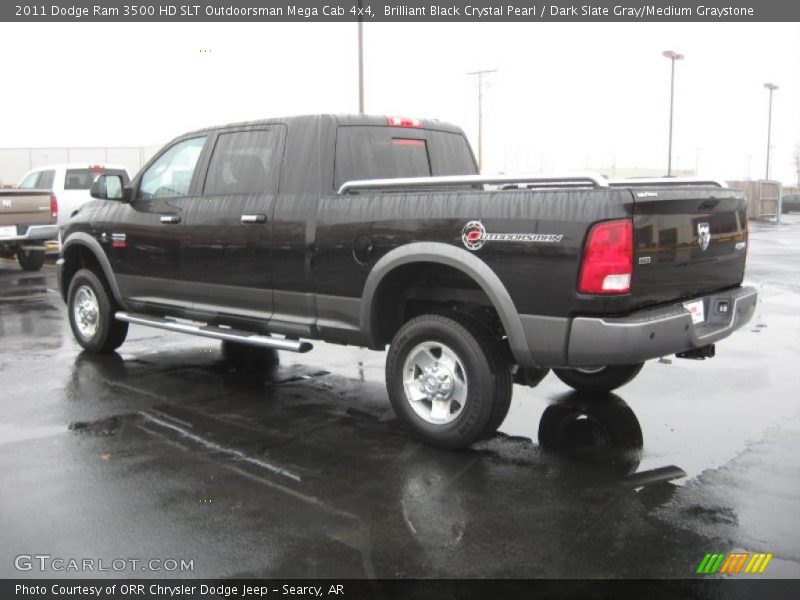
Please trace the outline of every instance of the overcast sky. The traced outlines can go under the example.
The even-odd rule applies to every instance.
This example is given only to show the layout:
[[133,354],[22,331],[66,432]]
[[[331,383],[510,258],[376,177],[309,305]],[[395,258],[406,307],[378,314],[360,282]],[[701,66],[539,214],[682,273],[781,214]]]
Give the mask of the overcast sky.
[[[800,138],[800,24],[376,24],[365,24],[366,110],[371,113],[440,118],[463,126],[476,145],[477,89],[475,78],[465,74],[479,68],[497,68],[485,91],[485,171],[553,170],[619,167],[666,167],[669,95],[669,61],[660,55],[667,48],[686,54],[676,70],[674,162],[677,168],[699,169],[701,174],[729,178],[764,177],[768,97],[764,82],[777,82],[773,119],[773,176],[793,183],[792,153]],[[0,73],[4,83],[0,114],[0,147],[25,146],[157,145],[189,129],[238,120],[317,112],[353,112],[357,111],[356,24],[196,24],[1,24],[0,29]]]

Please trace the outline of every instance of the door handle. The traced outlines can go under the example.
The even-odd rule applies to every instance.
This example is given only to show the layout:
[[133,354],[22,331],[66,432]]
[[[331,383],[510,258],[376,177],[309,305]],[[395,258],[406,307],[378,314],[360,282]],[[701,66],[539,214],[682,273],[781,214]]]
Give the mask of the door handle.
[[246,224],[255,224],[266,223],[267,219],[265,214],[242,214],[241,217],[241,223]]
[[161,216],[159,221],[163,224],[177,224],[181,222],[181,217],[174,215],[167,216]]

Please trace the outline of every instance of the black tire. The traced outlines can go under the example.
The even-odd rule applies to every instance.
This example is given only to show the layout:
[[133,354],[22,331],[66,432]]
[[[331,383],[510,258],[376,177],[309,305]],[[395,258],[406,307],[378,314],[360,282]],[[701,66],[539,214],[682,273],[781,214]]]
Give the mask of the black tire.
[[247,370],[258,371],[278,367],[280,360],[277,349],[272,348],[258,347],[230,341],[222,341],[221,347],[221,351],[224,362],[229,365]]
[[[105,284],[97,274],[88,269],[80,269],[73,277],[70,283],[67,298],[69,322],[75,339],[87,352],[96,353],[107,353],[112,352],[124,342],[128,331],[128,323],[119,321],[114,318],[117,307]],[[78,322],[76,297],[80,291],[84,295],[85,290],[89,290],[96,300],[96,316],[93,321],[97,325],[92,332],[83,331]]]
[[17,259],[20,265],[23,270],[32,272],[40,270],[45,262],[45,252],[42,250],[19,250],[17,253]]
[[[397,416],[413,435],[434,446],[449,449],[462,448],[494,433],[505,417],[509,409],[513,384],[509,363],[500,343],[485,327],[469,318],[456,315],[427,314],[416,317],[403,325],[392,341],[386,363],[386,383],[391,403]],[[435,423],[425,419],[416,412],[406,394],[404,382],[404,364],[413,350],[423,343],[441,344],[451,349],[459,359],[466,385],[465,399],[457,415],[449,422]]]
[[623,386],[635,378],[645,364],[643,362],[629,365],[616,365],[601,367],[595,372],[581,371],[574,369],[552,369],[556,376],[563,382],[575,390],[589,392],[608,392]]

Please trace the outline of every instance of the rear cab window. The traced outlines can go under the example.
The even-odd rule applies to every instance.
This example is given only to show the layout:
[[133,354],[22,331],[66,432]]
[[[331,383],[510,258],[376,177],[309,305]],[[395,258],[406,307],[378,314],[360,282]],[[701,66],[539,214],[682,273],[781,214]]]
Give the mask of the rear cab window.
[[101,174],[117,175],[122,177],[124,183],[128,184],[128,174],[122,169],[107,169],[101,166],[80,168],[66,170],[64,182],[64,190],[89,190],[94,180]]
[[348,181],[361,180],[455,175],[474,175],[478,171],[466,140],[462,134],[426,129],[418,129],[383,126],[355,126],[341,126],[337,128],[334,173],[334,185],[336,189]]

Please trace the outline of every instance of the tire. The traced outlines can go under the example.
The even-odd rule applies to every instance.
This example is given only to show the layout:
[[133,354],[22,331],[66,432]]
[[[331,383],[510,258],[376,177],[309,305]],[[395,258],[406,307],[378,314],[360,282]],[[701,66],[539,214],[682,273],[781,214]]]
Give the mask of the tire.
[[70,283],[67,297],[69,323],[74,336],[79,345],[91,353],[111,353],[124,342],[128,331],[128,323],[119,321],[113,317],[118,307],[109,293],[103,281],[90,269],[80,269],[73,277]]
[[565,369],[552,369],[556,376],[563,382],[575,390],[589,392],[608,392],[623,386],[635,378],[641,370],[645,363],[637,363],[629,365],[616,365],[600,367],[591,370]]
[[276,368],[279,364],[280,360],[278,352],[275,348],[270,348],[251,346],[226,340],[221,343],[221,351],[224,362],[229,365],[246,370],[257,371],[267,370]]
[[484,326],[466,317],[450,315],[426,314],[412,319],[402,326],[391,343],[386,363],[386,378],[388,394],[395,413],[412,434],[429,444],[446,449],[462,448],[494,433],[508,412],[513,386],[510,365],[500,343]]
[[41,269],[45,261],[45,252],[42,250],[19,250],[17,253],[17,259],[20,265],[23,270],[33,272]]

